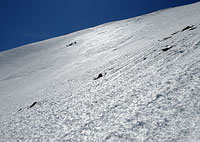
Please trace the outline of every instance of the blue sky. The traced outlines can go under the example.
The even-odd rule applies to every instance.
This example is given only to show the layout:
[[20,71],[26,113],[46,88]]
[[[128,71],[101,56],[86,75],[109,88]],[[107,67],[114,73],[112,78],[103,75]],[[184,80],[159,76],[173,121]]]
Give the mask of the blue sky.
[[68,33],[95,26],[107,22],[125,19],[141,15],[152,12],[158,10],[166,8],[198,2],[200,0],[0,0],[0,51],[1,51],[17,47],[26,44],[50,38],[62,35]]

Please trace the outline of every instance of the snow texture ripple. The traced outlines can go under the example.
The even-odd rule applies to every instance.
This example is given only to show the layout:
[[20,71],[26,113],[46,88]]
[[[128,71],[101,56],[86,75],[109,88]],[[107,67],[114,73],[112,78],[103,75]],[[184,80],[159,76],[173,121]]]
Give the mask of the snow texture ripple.
[[114,22],[108,23],[95,27],[59,37],[27,45],[6,51],[0,53],[0,142],[25,141],[97,141],[102,142],[119,141],[142,142],[200,142],[200,3],[195,3],[190,5],[163,10],[135,18]]

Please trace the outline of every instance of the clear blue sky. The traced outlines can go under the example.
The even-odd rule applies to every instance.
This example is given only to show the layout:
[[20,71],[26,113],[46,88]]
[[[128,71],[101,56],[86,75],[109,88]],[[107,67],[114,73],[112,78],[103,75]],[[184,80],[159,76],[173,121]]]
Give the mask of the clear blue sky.
[[197,2],[200,0],[0,0],[0,51],[1,51],[17,47],[26,44],[46,39],[73,32],[79,30],[91,27],[107,22],[129,18],[141,15],[162,9]]

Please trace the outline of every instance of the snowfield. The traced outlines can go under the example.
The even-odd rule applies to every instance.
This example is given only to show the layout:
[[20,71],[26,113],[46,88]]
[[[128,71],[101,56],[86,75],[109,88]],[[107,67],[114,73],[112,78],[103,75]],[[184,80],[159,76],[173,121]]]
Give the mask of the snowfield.
[[200,2],[195,4],[158,11],[150,14],[130,19],[108,23],[99,26],[51,39],[27,45],[6,51],[0,53],[0,142],[25,141],[84,141],[89,142],[95,141],[104,142],[115,141],[146,142],[200,142]]

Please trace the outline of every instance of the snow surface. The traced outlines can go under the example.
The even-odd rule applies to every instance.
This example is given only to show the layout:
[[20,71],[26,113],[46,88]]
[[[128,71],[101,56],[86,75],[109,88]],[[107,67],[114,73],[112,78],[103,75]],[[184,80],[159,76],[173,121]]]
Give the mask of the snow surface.
[[95,27],[59,37],[27,45],[0,53],[0,141],[76,141],[122,141],[145,142],[200,142],[200,3],[194,4],[160,11],[130,19],[108,23]]

